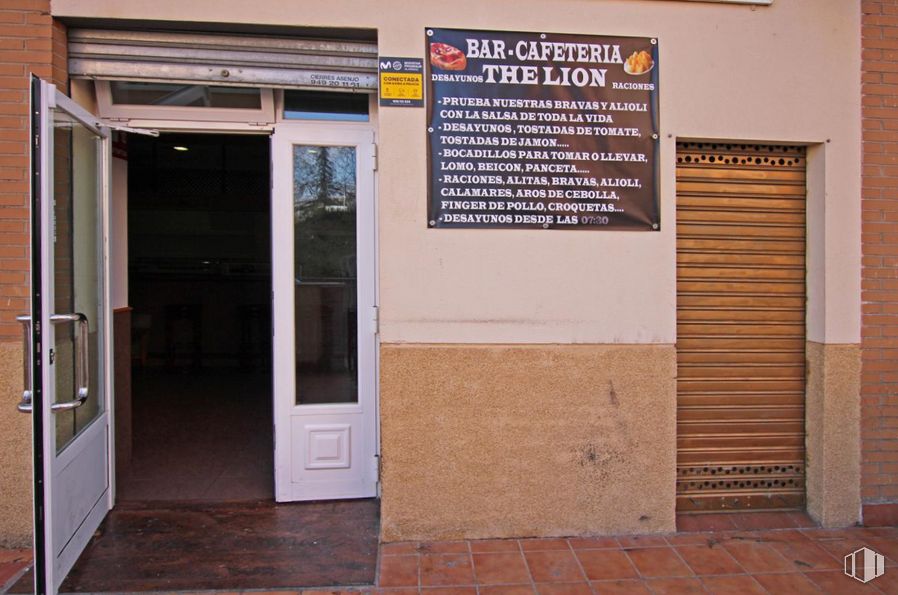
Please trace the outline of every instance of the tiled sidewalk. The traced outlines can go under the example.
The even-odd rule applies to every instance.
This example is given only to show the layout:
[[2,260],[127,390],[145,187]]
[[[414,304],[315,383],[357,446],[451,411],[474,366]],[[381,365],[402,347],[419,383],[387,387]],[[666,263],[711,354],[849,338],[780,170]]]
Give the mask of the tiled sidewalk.
[[[347,590],[399,595],[520,595],[527,594],[566,595],[617,593],[635,594],[650,593],[786,594],[821,593],[838,594],[898,594],[898,527],[836,529],[832,530],[813,528],[750,531],[742,530],[685,533],[663,536],[628,536],[608,537],[484,540],[384,544],[380,549],[377,587]],[[843,556],[865,546],[887,556],[885,575],[865,585],[843,575]],[[19,570],[9,573],[13,566],[21,570],[22,553],[0,552],[0,585]],[[303,591],[307,595],[339,592],[337,590]],[[297,591],[278,591],[283,594]]]
[[[836,530],[804,529],[687,533],[665,536],[648,536],[548,539],[494,540],[393,544],[382,545],[378,585],[387,592],[396,593],[511,595],[527,594],[572,595],[595,593],[659,593],[778,594],[829,593],[838,595],[856,593],[898,593],[898,527]],[[843,575],[843,556],[865,546],[887,555],[887,574],[865,585]]]

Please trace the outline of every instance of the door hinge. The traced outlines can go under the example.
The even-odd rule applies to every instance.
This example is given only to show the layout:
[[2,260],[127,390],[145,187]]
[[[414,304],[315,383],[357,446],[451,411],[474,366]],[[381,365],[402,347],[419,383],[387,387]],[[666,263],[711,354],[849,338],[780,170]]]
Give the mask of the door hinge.
[[373,171],[378,171],[378,152],[377,143],[371,143],[372,159],[372,165]]
[[379,334],[379,306],[371,306],[371,317],[373,333],[375,335]]
[[380,455],[375,454],[372,463],[372,469],[374,481],[378,482],[380,478],[382,469],[382,461]]

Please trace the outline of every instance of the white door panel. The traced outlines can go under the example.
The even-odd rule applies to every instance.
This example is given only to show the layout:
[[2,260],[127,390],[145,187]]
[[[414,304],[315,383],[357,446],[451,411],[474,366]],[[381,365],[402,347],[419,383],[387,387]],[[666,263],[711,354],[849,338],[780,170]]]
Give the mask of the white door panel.
[[111,432],[111,314],[108,290],[108,204],[110,149],[108,129],[94,116],[57,91],[54,86],[35,78],[32,84],[32,211],[31,314],[20,318],[26,325],[26,391],[19,409],[32,414],[35,456],[34,517],[35,533],[35,593],[55,593],[112,505],[110,440]]
[[347,125],[288,123],[277,126],[272,141],[273,168],[272,219],[275,427],[276,444],[275,461],[276,500],[287,501],[374,497],[376,493],[376,381],[375,358],[376,336],[371,314],[375,306],[373,134],[370,128]]

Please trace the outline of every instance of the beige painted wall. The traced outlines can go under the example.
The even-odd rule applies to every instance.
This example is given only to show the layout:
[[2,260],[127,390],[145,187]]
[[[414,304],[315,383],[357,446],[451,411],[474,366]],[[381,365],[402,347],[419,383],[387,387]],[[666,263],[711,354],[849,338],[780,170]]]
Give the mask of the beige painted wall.
[[16,405],[21,401],[23,369],[21,342],[11,343],[0,343],[0,427],[0,522],[0,547],[27,547],[31,544],[32,516],[32,500],[31,483],[32,477],[31,416],[16,412]]
[[458,0],[449,12],[441,1],[339,0],[316,4],[261,0],[249,3],[238,0],[160,0],[150,3],[124,3],[117,0],[53,0],[53,14],[59,16],[229,22],[281,25],[376,28],[383,55],[423,56],[425,26],[513,30],[549,30],[558,32],[659,37],[660,57],[662,231],[658,233],[501,230],[427,230],[424,109],[385,108],[380,111],[379,204],[381,327],[383,341],[422,343],[675,343],[675,305],[674,152],[676,139],[730,139],[825,144],[826,161],[817,184],[825,197],[825,258],[813,263],[820,268],[819,299],[827,302],[808,333],[813,340],[853,344],[859,341],[860,238],[859,15],[856,3],[843,0],[781,0],[768,7],[651,0],[556,1],[522,0],[513,3]]
[[407,345],[382,347],[382,535],[385,541],[518,536],[670,532],[674,530],[676,357],[673,345],[637,346],[469,346]]

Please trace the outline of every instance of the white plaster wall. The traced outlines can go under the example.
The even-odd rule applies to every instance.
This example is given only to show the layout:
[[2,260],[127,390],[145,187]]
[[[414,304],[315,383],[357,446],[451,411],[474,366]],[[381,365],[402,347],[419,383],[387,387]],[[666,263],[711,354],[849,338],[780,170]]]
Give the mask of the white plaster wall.
[[860,290],[860,16],[857,3],[844,0],[776,0],[770,7],[663,0],[457,0],[451,4],[429,0],[337,0],[287,3],[280,0],[155,0],[152,4],[111,0],[53,0],[54,16],[221,22],[377,29],[381,54],[423,57],[425,26],[658,37],[660,46],[661,171],[662,229],[659,233],[617,231],[427,230],[425,110],[387,107],[379,113],[379,198],[381,333],[386,342],[547,343],[675,343],[675,139],[724,139],[825,144],[825,166],[813,170],[823,177],[811,183],[825,202],[812,219],[824,221],[824,258],[812,258],[810,290],[816,292],[809,338],[834,343],[859,342]]

